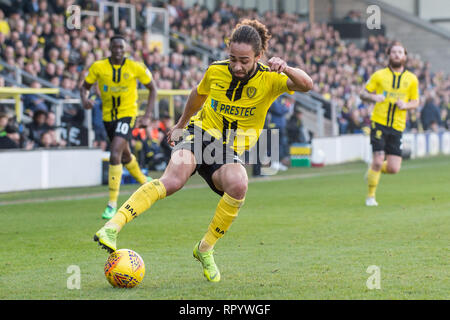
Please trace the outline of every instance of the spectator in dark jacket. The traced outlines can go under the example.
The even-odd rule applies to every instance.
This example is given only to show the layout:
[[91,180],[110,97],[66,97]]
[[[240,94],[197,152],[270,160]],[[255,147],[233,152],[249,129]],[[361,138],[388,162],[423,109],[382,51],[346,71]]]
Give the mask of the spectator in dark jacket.
[[269,112],[271,116],[271,123],[275,125],[275,127],[279,129],[287,127],[286,126],[286,115],[289,111],[289,109],[282,103],[281,99],[276,99],[273,103],[269,109]]
[[289,145],[295,143],[307,143],[309,139],[307,137],[305,129],[303,125],[303,116],[302,112],[299,107],[294,110],[294,111],[293,115],[289,118],[287,125],[287,129],[288,141]]
[[[288,144],[286,132],[286,114],[290,111],[282,102],[280,98],[275,100],[269,109],[269,112],[271,116],[271,120],[269,124],[269,129],[273,130],[274,129],[279,129],[279,154],[280,160],[285,159],[288,155]],[[285,166],[276,164],[277,168],[280,167],[281,171],[285,169]]]
[[437,131],[441,121],[441,117],[440,110],[437,103],[436,102],[436,98],[432,97],[428,97],[426,100],[425,104],[421,112],[421,118],[423,129],[424,131],[430,130]]
[[20,140],[20,136],[18,130],[14,127],[9,125],[5,128],[4,133],[4,135],[0,135],[0,149],[14,149],[19,148]]
[[46,120],[47,114],[45,111],[39,110],[34,113],[33,117],[33,121],[28,125],[29,135],[29,139],[33,141],[36,145],[37,146],[40,144],[41,134],[48,130],[48,125],[47,127]]
[[[23,95],[23,99],[24,107],[25,111],[33,115],[36,111],[40,110],[44,111],[48,111],[48,107],[42,98],[41,98],[36,94],[26,94],[28,95]],[[37,82],[36,81],[31,84],[31,88],[35,88],[37,89],[41,88],[41,85]]]

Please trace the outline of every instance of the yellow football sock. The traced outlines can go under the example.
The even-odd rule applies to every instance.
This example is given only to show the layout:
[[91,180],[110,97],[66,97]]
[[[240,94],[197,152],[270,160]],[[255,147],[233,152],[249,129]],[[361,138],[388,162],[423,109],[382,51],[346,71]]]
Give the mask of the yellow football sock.
[[150,181],[143,185],[131,195],[131,196],[120,208],[115,215],[109,222],[119,226],[120,229],[127,223],[148,209],[158,200],[165,198],[166,194],[166,190],[164,185],[157,179]]
[[387,161],[385,160],[382,165],[381,170],[382,173],[388,173],[387,168]]
[[233,198],[226,193],[225,192],[223,196],[220,200],[216,209],[215,214],[208,228],[208,230],[202,240],[206,242],[209,246],[213,247],[217,241],[217,240],[221,238],[230,227],[232,223],[237,216],[240,208],[243,204],[245,199],[239,200]]
[[125,167],[136,180],[138,183],[143,184],[146,182],[147,182],[147,177],[143,174],[137,161],[135,156],[133,154],[132,156],[132,160],[128,163],[124,165]]
[[115,207],[119,194],[120,187],[122,175],[122,164],[114,165],[110,164],[109,167],[108,175],[109,195],[109,205]]
[[368,197],[375,197],[376,190],[378,185],[381,173],[381,171],[373,171],[372,168],[369,168],[368,173],[368,178],[367,176],[368,184]]

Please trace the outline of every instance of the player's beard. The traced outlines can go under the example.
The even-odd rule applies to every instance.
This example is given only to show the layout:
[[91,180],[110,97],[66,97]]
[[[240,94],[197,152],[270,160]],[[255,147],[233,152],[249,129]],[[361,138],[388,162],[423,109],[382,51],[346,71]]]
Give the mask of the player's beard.
[[403,59],[399,61],[394,61],[391,59],[389,59],[389,66],[392,68],[396,69],[402,67],[404,67],[406,60],[407,59]]
[[256,63],[253,68],[246,73],[245,76],[241,77],[239,77],[235,76],[234,71],[230,69],[230,71],[232,75],[232,77],[240,81],[245,81],[249,79],[252,76],[256,69]]

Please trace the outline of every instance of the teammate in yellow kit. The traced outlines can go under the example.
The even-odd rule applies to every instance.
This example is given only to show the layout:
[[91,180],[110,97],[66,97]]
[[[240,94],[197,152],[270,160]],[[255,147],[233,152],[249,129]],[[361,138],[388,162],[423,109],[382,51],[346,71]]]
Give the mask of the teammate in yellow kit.
[[401,148],[402,142],[402,133],[405,128],[407,110],[417,108],[419,104],[418,79],[413,73],[405,69],[407,54],[406,48],[400,42],[395,42],[388,47],[389,64],[387,67],[377,71],[373,74],[367,83],[361,94],[361,98],[375,103],[371,118],[372,121],[370,139],[373,153],[373,159],[367,173],[368,189],[368,193],[366,199],[366,206],[378,206],[375,196],[381,173],[385,173],[394,174],[399,172],[402,160],[402,152]]
[[285,61],[277,57],[271,58],[266,66],[259,62],[266,49],[270,36],[265,26],[255,20],[243,20],[232,32],[228,46],[230,59],[211,64],[198,86],[191,91],[182,116],[169,133],[169,141],[178,142],[175,146],[169,164],[161,178],[150,182],[140,187],[122,206],[111,220],[95,234],[94,239],[109,251],[115,251],[117,234],[125,224],[149,208],[155,202],[180,190],[185,184],[191,175],[197,172],[204,178],[213,191],[221,196],[205,236],[194,246],[193,254],[202,264],[205,277],[212,282],[220,281],[220,273],[213,259],[213,248],[217,242],[228,230],[243,204],[247,190],[248,177],[238,155],[252,147],[257,141],[268,110],[273,101],[284,92],[300,91],[305,92],[312,88],[312,80],[304,71],[288,66]]
[[81,88],[81,97],[84,108],[90,110],[93,106],[93,101],[88,99],[91,86],[97,82],[101,95],[103,120],[110,142],[109,179],[109,202],[102,216],[105,220],[113,217],[117,210],[117,202],[121,181],[123,165],[139,183],[143,184],[152,179],[143,174],[135,157],[130,151],[129,142],[138,111],[137,100],[138,96],[137,85],[138,80],[148,88],[149,94],[146,110],[142,120],[144,126],[148,125],[151,114],[153,110],[156,98],[156,89],[150,72],[144,64],[126,58],[125,53],[127,44],[123,36],[115,36],[110,39],[110,45],[111,57],[97,61],[92,64]]

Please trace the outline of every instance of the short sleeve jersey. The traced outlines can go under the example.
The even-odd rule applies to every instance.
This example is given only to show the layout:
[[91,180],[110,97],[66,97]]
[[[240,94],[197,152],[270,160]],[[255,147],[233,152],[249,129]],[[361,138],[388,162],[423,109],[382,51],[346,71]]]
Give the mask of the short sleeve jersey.
[[[229,60],[215,62],[210,65],[201,81],[197,87],[198,94],[208,96],[202,108],[196,115],[192,117],[190,123],[200,127],[215,138],[220,139],[232,146],[237,153],[241,154],[255,145],[264,126],[265,119],[269,108],[275,99],[280,95],[286,92],[293,94],[287,87],[288,77],[282,73],[270,72],[268,67],[260,63],[257,64],[257,70],[249,79],[242,81],[233,78],[229,68]],[[230,136],[234,139],[231,145]],[[231,135],[232,130],[235,134]]]
[[85,79],[87,83],[92,84],[98,82],[102,103],[104,121],[113,121],[125,117],[136,117],[138,110],[137,101],[138,97],[137,84],[137,80],[146,85],[152,81],[152,74],[144,64],[126,58],[121,65],[113,65],[109,57],[108,59],[99,60],[93,63],[89,69],[89,72]]
[[395,72],[388,68],[384,68],[372,74],[365,87],[367,91],[384,95],[386,99],[382,102],[375,103],[374,109],[372,113],[371,120],[385,126],[390,127],[398,131],[404,131],[406,124],[406,118],[407,110],[399,110],[395,102],[399,99],[406,102],[419,99],[418,80],[416,76],[411,72],[405,69],[402,73]]

